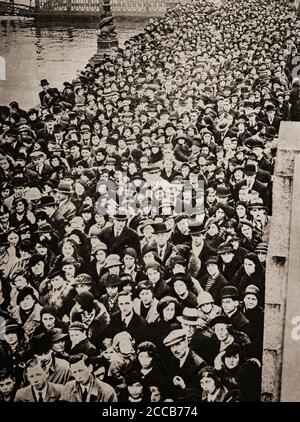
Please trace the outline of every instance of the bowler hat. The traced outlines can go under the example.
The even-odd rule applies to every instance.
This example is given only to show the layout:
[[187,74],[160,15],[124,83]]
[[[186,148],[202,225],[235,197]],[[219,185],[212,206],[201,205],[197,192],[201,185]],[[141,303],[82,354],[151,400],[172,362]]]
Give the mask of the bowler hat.
[[232,244],[229,242],[224,242],[217,248],[217,252],[219,256],[220,255],[227,253],[234,253],[234,249]]
[[244,168],[244,174],[248,176],[251,176],[256,174],[257,173],[256,166],[253,164],[246,164]]
[[234,286],[227,286],[223,287],[220,294],[220,298],[222,299],[227,298],[231,298],[237,300],[239,299],[239,294],[238,289]]
[[230,325],[232,324],[230,318],[226,315],[221,315],[217,316],[210,321],[209,324],[210,327],[214,327],[217,324],[223,324]]
[[154,228],[154,232],[155,234],[164,233],[170,232],[170,230],[166,225],[165,223],[155,223],[151,226]]
[[119,277],[116,275],[108,275],[104,282],[104,286],[107,287],[116,287],[121,285],[121,282],[120,277]]
[[267,254],[268,250],[268,246],[267,243],[263,242],[262,242],[258,244],[255,250],[255,253],[262,253]]
[[40,86],[43,86],[41,87],[49,85],[49,81],[48,83],[47,79],[42,79],[40,82]]

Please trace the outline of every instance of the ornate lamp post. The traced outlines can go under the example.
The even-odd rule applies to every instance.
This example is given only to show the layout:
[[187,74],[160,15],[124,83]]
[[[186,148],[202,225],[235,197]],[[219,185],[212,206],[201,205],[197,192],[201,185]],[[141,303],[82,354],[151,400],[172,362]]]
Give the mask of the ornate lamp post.
[[104,61],[104,55],[110,54],[113,47],[118,47],[118,40],[116,30],[116,26],[114,22],[114,18],[111,11],[111,0],[103,0],[103,13],[100,18],[99,26],[99,30],[97,44],[97,53],[91,58],[90,63],[93,65]]

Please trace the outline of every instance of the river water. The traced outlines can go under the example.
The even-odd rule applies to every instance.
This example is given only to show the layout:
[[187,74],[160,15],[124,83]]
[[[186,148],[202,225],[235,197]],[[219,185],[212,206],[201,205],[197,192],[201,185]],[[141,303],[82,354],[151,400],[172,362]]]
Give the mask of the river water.
[[[64,81],[71,81],[75,78],[77,72],[84,68],[90,58],[96,52],[97,42],[97,22],[36,24],[33,20],[0,17],[0,54],[6,61],[6,81],[0,80],[0,105],[4,105],[15,99],[24,109],[35,105],[39,103],[38,93],[40,89],[39,84],[41,79],[48,79],[52,86],[61,89]],[[141,18],[116,19],[120,45],[124,44],[125,40],[142,31],[148,20]]]

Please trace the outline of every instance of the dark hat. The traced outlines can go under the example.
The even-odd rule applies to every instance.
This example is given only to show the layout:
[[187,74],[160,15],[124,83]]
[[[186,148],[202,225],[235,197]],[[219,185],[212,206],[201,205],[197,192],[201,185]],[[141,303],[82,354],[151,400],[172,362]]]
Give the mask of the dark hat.
[[51,196],[43,196],[40,200],[38,204],[35,209],[37,209],[35,210],[41,209],[45,207],[55,206],[55,201],[53,197]]
[[40,86],[42,86],[42,87],[50,84],[49,83],[47,80],[48,79],[42,79],[40,82]]
[[171,331],[168,335],[167,335],[163,341],[164,345],[167,347],[171,346],[180,342],[186,339],[187,337],[187,336],[186,332],[182,329],[179,329]]
[[94,306],[94,297],[91,293],[87,292],[82,292],[84,293],[79,294],[76,300],[81,306],[84,311],[86,311],[91,312]]
[[53,344],[64,339],[68,336],[65,332],[64,334],[60,328],[55,328],[50,331],[51,336],[51,340]]
[[230,191],[228,187],[224,186],[220,185],[222,186],[218,186],[216,190],[216,195],[221,198],[225,198],[230,196]]
[[46,115],[44,120],[46,121],[44,122],[55,121],[55,119],[53,115],[52,114],[47,114],[49,115]]
[[239,299],[239,293],[237,288],[233,286],[227,286],[223,287],[220,294],[220,298],[222,299],[227,298],[231,298],[237,300]]
[[217,264],[219,263],[218,256],[213,255],[209,257],[206,261],[206,265],[213,264],[219,265]]
[[122,273],[119,276],[119,278],[122,284],[130,283],[134,283],[134,281],[131,275],[130,274]]
[[85,285],[92,285],[92,279],[90,275],[83,273],[78,275],[77,275],[75,279],[72,284],[74,285],[72,286],[84,284]]
[[243,298],[244,297],[248,294],[250,294],[254,295],[258,298],[260,295],[260,289],[255,285],[251,284],[247,286],[243,294]]
[[9,245],[9,243],[7,239],[7,234],[1,233],[0,236],[0,247],[4,247]]
[[24,287],[23,289],[19,291],[16,301],[17,305],[21,305],[20,304],[24,299],[28,295],[33,297],[33,299],[37,300],[34,292],[33,288],[28,286],[29,287]]
[[22,328],[16,321],[12,320],[4,320],[0,327],[0,334],[4,334],[19,333],[22,331]]
[[127,386],[130,386],[136,383],[139,383],[143,385],[144,383],[143,375],[138,371],[132,371],[124,375],[126,387]]
[[47,353],[51,350],[52,346],[51,334],[49,333],[44,333],[37,335],[33,335],[30,341],[30,348],[33,354],[40,355]]
[[259,147],[262,148],[264,148],[264,145],[262,141],[254,138],[247,138],[244,143],[245,146],[251,149]]
[[48,233],[52,233],[53,231],[53,230],[52,226],[48,223],[42,223],[42,225],[41,223],[35,233],[37,234]]
[[81,322],[77,321],[75,322],[73,322],[69,325],[68,330],[71,331],[69,330],[74,330],[78,331],[85,332],[87,328],[86,325]]
[[217,316],[210,321],[209,324],[210,327],[214,327],[217,324],[223,324],[230,325],[232,324],[230,318],[228,316],[224,315],[220,315],[218,316]]
[[227,253],[234,253],[234,249],[231,243],[229,242],[223,242],[217,249],[217,253],[220,255]]
[[128,216],[124,214],[114,214],[112,217],[113,219],[121,221],[126,221],[128,220]]
[[275,105],[272,103],[268,104],[267,104],[265,108],[266,111],[275,111],[276,109]]
[[168,229],[165,223],[155,223],[151,226],[154,228],[154,232],[155,234],[164,233],[170,232],[170,229]]
[[256,166],[253,164],[246,164],[244,168],[244,174],[247,175],[251,176],[256,174],[257,173]]
[[193,224],[189,225],[189,229],[190,233],[192,236],[195,235],[204,234],[207,230],[204,225],[203,223],[195,223],[197,224]]
[[143,290],[151,290],[152,292],[153,287],[151,282],[148,280],[142,280],[144,281],[140,281],[137,285],[137,290],[138,294]]
[[108,275],[104,282],[104,286],[107,287],[116,287],[121,285],[121,281],[119,276],[115,275]]

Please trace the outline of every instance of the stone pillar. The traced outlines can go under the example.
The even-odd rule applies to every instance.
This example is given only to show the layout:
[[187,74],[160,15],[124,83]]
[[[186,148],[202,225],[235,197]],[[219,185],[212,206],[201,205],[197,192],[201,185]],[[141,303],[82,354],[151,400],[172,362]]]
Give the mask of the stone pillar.
[[[273,183],[273,215],[271,219],[271,226],[266,275],[265,320],[262,389],[262,401],[279,401],[288,399],[291,389],[287,386],[293,384],[293,378],[299,379],[300,357],[298,352],[298,363],[289,359],[293,356],[295,358],[297,343],[291,341],[292,323],[292,318],[298,306],[299,312],[300,284],[299,279],[300,265],[299,258],[300,234],[299,216],[298,198],[293,195],[300,195],[299,179],[300,174],[295,172],[295,163],[298,163],[296,167],[298,172],[300,168],[299,162],[300,158],[300,122],[282,122],[280,129],[277,155]],[[297,384],[294,389],[299,391]]]

